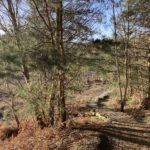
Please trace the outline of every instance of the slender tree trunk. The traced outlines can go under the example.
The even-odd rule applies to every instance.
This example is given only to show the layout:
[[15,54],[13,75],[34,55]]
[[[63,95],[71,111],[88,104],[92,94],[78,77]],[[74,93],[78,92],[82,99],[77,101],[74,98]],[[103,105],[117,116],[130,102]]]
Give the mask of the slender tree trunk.
[[62,121],[64,128],[66,125],[66,110],[65,93],[65,71],[64,69],[66,64],[65,55],[63,41],[63,5],[61,0],[60,5],[57,9],[57,37],[58,49],[60,53],[61,58],[60,59],[60,69],[59,82],[60,98],[59,96],[60,104],[60,111],[61,123]]
[[[125,82],[124,92],[123,99],[121,109],[122,113],[124,110],[124,109],[127,99],[128,94],[129,78],[129,43],[130,31],[130,27],[129,20],[130,22],[129,17],[129,2],[127,2],[127,17],[126,15],[127,20],[123,18],[124,25],[123,29],[124,28],[125,37],[124,38],[124,44],[125,44],[124,46],[125,50],[124,48],[125,52],[125,72],[124,70]],[[126,27],[126,20],[127,22],[127,30]]]
[[130,92],[129,90],[130,94],[130,98],[132,96],[134,92],[133,90],[133,86],[132,79],[133,81],[132,74],[132,67],[131,63],[132,65],[131,59],[133,58],[129,57],[129,74],[130,84],[129,82],[130,88]]
[[129,18],[128,20],[128,24],[126,36],[125,41],[125,86],[124,99],[123,97],[124,105],[126,103],[128,91],[129,77],[129,29],[130,31],[129,26]]
[[[53,8],[56,9],[56,38],[55,35],[53,32],[51,20],[49,16],[48,0],[44,0],[45,6],[45,12],[46,16],[42,16],[44,15],[41,13],[35,0],[33,0],[33,2],[37,11],[37,12],[50,33],[52,45],[54,50],[58,51],[57,52],[60,56],[58,64],[59,80],[59,96],[58,105],[60,112],[59,112],[61,120],[64,124],[65,127],[66,117],[66,112],[65,95],[65,70],[64,70],[66,63],[65,59],[65,55],[63,41],[63,3],[62,5],[63,1],[62,0],[60,1],[55,1],[56,7]],[[52,106],[54,102],[52,102],[52,98],[50,103]],[[53,5],[53,2],[50,4]],[[53,105],[51,108],[50,108],[53,109]],[[51,111],[53,110],[49,110]],[[46,17],[48,18],[45,18]]]
[[19,27],[20,29],[17,19],[17,15],[15,11],[15,7],[16,7],[18,6],[14,6],[13,1],[11,0],[7,0],[8,10],[8,12],[9,14],[13,25],[15,37],[17,45],[21,55],[22,67],[22,71],[25,78],[25,81],[28,82],[29,82],[29,72],[26,61],[26,56],[24,54],[23,49],[21,45],[20,38],[20,32]]
[[66,109],[65,96],[65,92],[64,79],[64,75],[61,75],[60,84],[60,106],[61,108],[60,109],[61,113],[60,111],[61,118],[61,122],[64,123],[64,127],[66,123],[65,124],[66,120]]
[[148,88],[147,86],[148,90],[147,94],[146,99],[145,97],[142,103],[142,106],[147,109],[150,109],[150,50],[149,48],[148,55],[148,61],[147,59],[148,63]]
[[150,50],[149,48],[148,61],[148,99],[150,102]]
[[14,104],[14,98],[15,97],[11,96],[11,101],[12,113],[16,122],[18,129],[20,126],[20,122],[18,116],[16,114]]
[[56,81],[53,77],[52,81],[53,79],[52,83],[53,81],[52,86],[52,90],[49,104],[49,110],[50,124],[53,126],[55,122],[55,101],[57,97],[55,96],[57,96],[56,93],[57,86],[58,86]]
[[49,105],[50,103],[49,109],[50,123],[53,127],[54,124],[54,120],[55,122],[54,117],[54,113],[55,115],[54,109],[54,105],[55,93],[52,93],[50,100],[50,101]]
[[6,82],[7,88],[9,92],[10,98],[11,96],[11,103],[10,107],[11,105],[12,114],[14,118],[18,128],[20,127],[20,122],[18,117],[16,113],[14,102],[14,95],[10,88],[8,82],[7,84],[7,80]]
[[22,70],[26,83],[28,83],[30,81],[30,77],[28,68],[26,64],[26,60],[24,56],[22,59]]
[[121,104],[120,111],[123,111],[124,105],[123,100],[123,96],[121,86],[121,76],[119,62],[118,52],[117,43],[117,24],[116,20],[115,7],[115,0],[112,0],[112,6],[113,12],[113,16],[114,30],[115,45],[114,50],[115,48],[115,57],[116,63],[117,75],[118,85],[119,89],[120,97]]

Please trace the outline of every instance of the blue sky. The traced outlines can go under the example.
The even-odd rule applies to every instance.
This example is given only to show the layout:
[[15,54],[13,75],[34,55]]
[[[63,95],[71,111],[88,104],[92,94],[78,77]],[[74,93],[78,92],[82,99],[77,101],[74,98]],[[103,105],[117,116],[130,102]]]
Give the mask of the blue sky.
[[[102,19],[102,21],[103,22],[95,23],[94,28],[95,34],[91,37],[95,39],[103,37],[103,36],[108,37],[112,37],[112,31],[113,33],[112,29],[112,25],[110,20],[111,18],[111,14],[112,16],[111,10],[105,10],[104,8],[103,12],[104,10],[105,15]],[[19,12],[25,11],[23,12],[27,12],[25,13],[29,12],[29,8],[27,6],[26,1],[23,1],[22,5],[21,3],[21,9],[20,7],[21,11]],[[93,9],[95,6],[95,8],[99,8],[101,9],[102,7],[106,7],[104,6],[103,6],[99,3],[92,5]],[[0,31],[0,35],[4,34],[4,33],[1,29]]]
[[97,6],[99,7],[103,14],[102,17],[102,22],[96,23],[94,26],[95,34],[93,36],[94,39],[98,38],[102,38],[103,36],[106,37],[111,38],[113,34],[113,27],[111,19],[112,17],[112,11],[110,1],[106,2],[108,3],[98,3],[98,5],[96,3],[96,8]]
[[106,37],[110,37],[111,38],[113,33],[111,24],[110,26],[101,25],[97,27],[96,32],[98,32],[94,34],[93,37],[95,39],[100,38],[104,36]]

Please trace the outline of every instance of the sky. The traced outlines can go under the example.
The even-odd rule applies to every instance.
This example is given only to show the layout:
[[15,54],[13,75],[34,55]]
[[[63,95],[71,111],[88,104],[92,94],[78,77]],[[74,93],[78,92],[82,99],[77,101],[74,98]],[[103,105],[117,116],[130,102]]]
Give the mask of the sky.
[[98,32],[93,35],[93,39],[99,39],[105,37],[111,38],[113,33],[111,24],[110,26],[100,25],[101,26],[97,27],[96,32]]
[[[110,22],[110,16],[112,15],[110,10],[105,10],[105,17],[103,18],[101,23],[96,23],[94,26],[94,30],[95,34],[91,37],[94,39],[99,39],[103,37],[110,37],[111,39],[112,35],[112,31],[113,33],[112,28],[112,24]],[[21,6],[22,11],[26,12],[28,11],[28,7],[27,6],[26,1],[24,1]],[[4,33],[0,28],[0,35],[3,35]],[[98,5],[94,6],[93,4],[93,7],[96,7],[98,7],[96,6]],[[101,7],[101,5],[98,6],[99,7]]]
[[[113,12],[112,8],[112,4],[111,0],[108,0],[104,2],[105,1],[101,0],[99,0],[100,4],[99,2],[100,11],[101,10],[103,15],[102,16],[102,22],[99,23],[95,25],[95,32],[96,32],[93,36],[94,39],[98,38],[100,39],[104,37],[108,38],[112,38],[113,36],[114,28],[112,20]],[[120,15],[120,7],[115,7],[115,9],[116,17],[119,13]],[[116,2],[120,2],[117,0],[116,0]],[[100,2],[102,1],[102,3]]]
[[97,24],[95,24],[95,32],[96,32],[93,36],[94,39],[99,38],[106,37],[111,38],[113,34],[113,25],[111,19],[112,15],[112,11],[110,8],[109,10],[105,9],[103,13],[104,13],[104,15],[102,19],[102,22],[101,22]]

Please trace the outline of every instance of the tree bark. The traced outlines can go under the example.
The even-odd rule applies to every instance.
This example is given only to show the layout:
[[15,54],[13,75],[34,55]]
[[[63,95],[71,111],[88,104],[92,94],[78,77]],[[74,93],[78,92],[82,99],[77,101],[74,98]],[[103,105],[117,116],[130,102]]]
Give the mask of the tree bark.
[[114,36],[115,42],[114,40],[115,44],[114,48],[115,50],[115,57],[116,63],[117,77],[119,90],[120,96],[121,106],[120,107],[120,111],[123,111],[124,108],[123,97],[121,86],[121,78],[120,74],[121,76],[120,72],[119,59],[118,55],[117,42],[117,24],[116,20],[115,7],[115,0],[112,0],[112,5],[113,13],[113,17],[114,31]]
[[60,5],[57,9],[57,37],[58,49],[60,53],[61,58],[60,59],[60,69],[59,74],[60,72],[59,79],[59,86],[60,94],[59,98],[60,102],[60,111],[61,123],[62,121],[64,128],[66,125],[66,104],[65,100],[66,102],[65,93],[65,68],[66,64],[65,55],[64,49],[63,38],[63,6],[62,1],[60,1]]
[[[125,102],[123,102],[125,105],[127,98],[128,91],[129,77],[129,36],[130,30],[129,21],[129,17],[127,13],[127,32],[125,34],[125,89],[123,101]],[[127,10],[129,13],[129,3],[127,4],[128,6],[127,5],[128,9],[127,7],[128,10]]]
[[[150,51],[149,49],[148,60],[148,100],[150,101]],[[149,103],[150,103],[150,102],[149,102]]]
[[[12,0],[7,0],[8,10],[8,12],[10,16],[14,30],[15,37],[18,49],[19,49],[21,55],[22,67],[22,71],[25,78],[25,81],[28,82],[29,82],[30,77],[29,76],[29,72],[26,62],[25,53],[24,55],[23,49],[21,45],[20,36],[20,31],[19,27],[20,29],[17,19],[17,14],[16,14],[13,2]],[[18,7],[17,4],[15,7]]]

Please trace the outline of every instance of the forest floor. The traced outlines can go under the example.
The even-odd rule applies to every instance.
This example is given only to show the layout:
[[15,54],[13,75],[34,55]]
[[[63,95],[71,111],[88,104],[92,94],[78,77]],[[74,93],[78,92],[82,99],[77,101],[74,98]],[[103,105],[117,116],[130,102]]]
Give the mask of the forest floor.
[[[99,146],[98,144],[98,149],[107,150],[111,149],[120,150],[149,150],[150,148],[150,126],[149,122],[144,122],[144,117],[150,117],[150,112],[148,111],[136,110],[137,115],[135,115],[135,111],[129,113],[129,110],[124,113],[115,110],[109,107],[108,102],[109,104],[112,99],[107,96],[105,89],[101,89],[103,88],[96,86],[98,87],[92,88],[88,91],[85,92],[85,95],[83,93],[81,97],[85,97],[86,94],[89,98],[91,93],[91,97],[90,99],[86,101],[86,105],[91,109],[95,109],[93,110],[97,112],[95,113],[105,117],[108,121],[106,123],[102,124],[94,124],[96,123],[90,124],[86,124],[79,127],[78,129],[87,131],[97,131],[101,137],[101,142]],[[142,113],[142,116],[137,113]],[[139,116],[138,118],[135,116]]]
[[[9,139],[0,143],[0,150],[17,149],[25,150],[32,149],[46,150],[50,149],[63,150],[121,150],[150,150],[150,123],[145,121],[145,116],[150,116],[150,112],[142,110],[131,113],[129,110],[123,113],[111,108],[108,104],[113,100],[110,96],[111,90],[105,90],[108,88],[103,85],[96,85],[94,84],[86,90],[80,94],[76,95],[73,100],[67,102],[68,107],[69,117],[67,125],[67,129],[63,130],[58,133],[52,129],[34,130],[33,125],[29,127],[29,122],[27,122],[28,126],[28,131],[21,131],[15,138]],[[142,116],[137,113],[141,112]],[[49,145],[46,148],[46,143]]]

